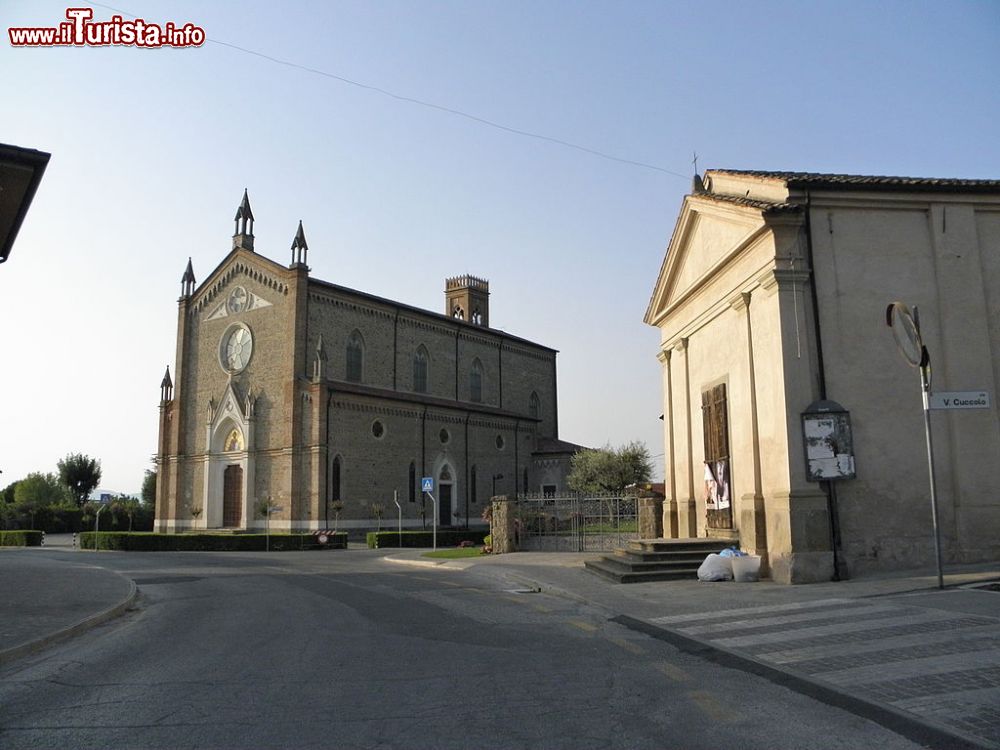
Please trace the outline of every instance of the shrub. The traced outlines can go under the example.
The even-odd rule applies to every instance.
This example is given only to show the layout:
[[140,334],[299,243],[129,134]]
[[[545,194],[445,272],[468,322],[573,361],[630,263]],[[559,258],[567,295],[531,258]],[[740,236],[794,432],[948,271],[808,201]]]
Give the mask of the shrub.
[[[104,550],[141,551],[264,551],[267,543],[265,534],[237,534],[185,533],[173,534],[144,532],[97,532],[98,548]],[[274,551],[296,551],[347,547],[347,532],[330,535],[330,541],[325,545],[320,545],[312,533],[281,534],[270,534],[269,548]],[[94,549],[96,532],[84,532],[78,535],[78,542],[81,549]]]
[[39,530],[18,530],[16,531],[0,531],[0,546],[13,546],[17,547],[36,546],[42,546],[43,532]]
[[[407,547],[431,547],[433,543],[433,532],[428,530],[397,532],[393,531],[368,532],[366,539],[368,548],[373,549]],[[466,541],[477,545],[482,543],[487,529],[478,530],[438,530],[437,535],[438,546],[457,546]]]

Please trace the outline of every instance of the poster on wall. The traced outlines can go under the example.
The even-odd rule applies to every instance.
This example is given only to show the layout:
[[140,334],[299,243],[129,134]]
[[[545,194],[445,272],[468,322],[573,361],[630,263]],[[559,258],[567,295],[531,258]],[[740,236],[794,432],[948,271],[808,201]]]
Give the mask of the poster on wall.
[[704,479],[705,485],[705,501],[707,510],[724,510],[730,508],[730,493],[727,461],[723,459],[704,463],[705,473]]
[[828,481],[855,478],[856,474],[850,418],[849,414],[833,401],[818,402],[821,408],[807,410],[802,416],[802,420],[807,476],[807,481]]

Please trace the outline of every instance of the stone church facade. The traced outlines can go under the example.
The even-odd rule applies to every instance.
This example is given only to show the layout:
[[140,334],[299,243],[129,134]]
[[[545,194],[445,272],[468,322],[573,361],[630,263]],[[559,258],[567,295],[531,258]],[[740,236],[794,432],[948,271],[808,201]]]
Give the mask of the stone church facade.
[[[660,330],[666,486],[662,528],[666,537],[738,536],[744,549],[761,554],[775,581],[790,583],[830,580],[832,575],[933,565],[935,555],[920,377],[903,359],[886,324],[886,306],[897,299],[919,309],[923,340],[931,356],[933,392],[987,392],[990,408],[931,411],[940,532],[945,564],[1000,560],[1000,468],[1000,420],[995,402],[1000,381],[1000,180],[937,179],[709,169],[685,197],[644,320]],[[847,415],[851,430],[818,439],[807,426]],[[817,479],[814,461],[835,463],[843,478]]]
[[167,372],[161,384],[156,531],[223,528],[244,529],[264,527],[257,506],[266,499],[277,508],[270,517],[271,529],[374,528],[377,506],[383,508],[383,526],[395,526],[397,497],[406,527],[431,527],[433,504],[421,493],[420,478],[434,477],[441,526],[476,524],[490,495],[564,490],[571,455],[579,447],[559,440],[555,350],[490,328],[488,282],[470,275],[446,279],[444,315],[311,278],[307,264],[308,249],[301,223],[293,242],[291,263],[286,267],[254,252],[253,214],[246,193],[237,212],[232,251],[202,283],[197,285],[190,261],[182,280],[174,373]]

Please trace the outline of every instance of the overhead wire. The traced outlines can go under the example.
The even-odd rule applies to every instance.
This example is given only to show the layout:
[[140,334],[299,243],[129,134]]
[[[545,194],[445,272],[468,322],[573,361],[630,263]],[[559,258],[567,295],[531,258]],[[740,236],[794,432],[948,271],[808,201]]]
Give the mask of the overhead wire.
[[[337,81],[391,98],[395,100],[420,106],[463,118],[501,131],[558,145],[611,161],[656,171],[686,180],[690,179],[690,175],[683,174],[646,162],[621,157],[560,138],[506,125],[462,110],[394,92],[375,85],[369,84],[330,72],[273,56],[262,52],[228,42],[211,38],[206,35],[206,42],[221,46],[277,64]],[[139,17],[119,8],[100,3],[93,2],[90,4],[133,18]]]

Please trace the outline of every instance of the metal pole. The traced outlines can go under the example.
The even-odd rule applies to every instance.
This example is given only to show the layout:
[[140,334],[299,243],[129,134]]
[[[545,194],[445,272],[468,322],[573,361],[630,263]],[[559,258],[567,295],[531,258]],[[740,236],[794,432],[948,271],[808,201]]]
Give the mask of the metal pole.
[[938,511],[934,465],[932,436],[930,420],[929,394],[930,388],[927,372],[927,365],[920,366],[925,429],[926,437],[930,487],[932,520],[934,535],[936,563],[939,589],[944,589],[939,523],[938,525]]
[[103,504],[98,507],[97,512],[95,516],[95,536],[94,538],[95,552],[98,551],[99,519],[100,513],[105,508]]
[[398,501],[398,490],[394,490],[394,503],[396,504],[398,511],[398,547],[402,549],[402,538],[401,536],[402,532],[401,507]]
[[434,510],[433,513],[433,549],[436,550],[436,537],[438,521],[438,516],[437,501],[433,494],[428,492],[427,494],[432,500]]

